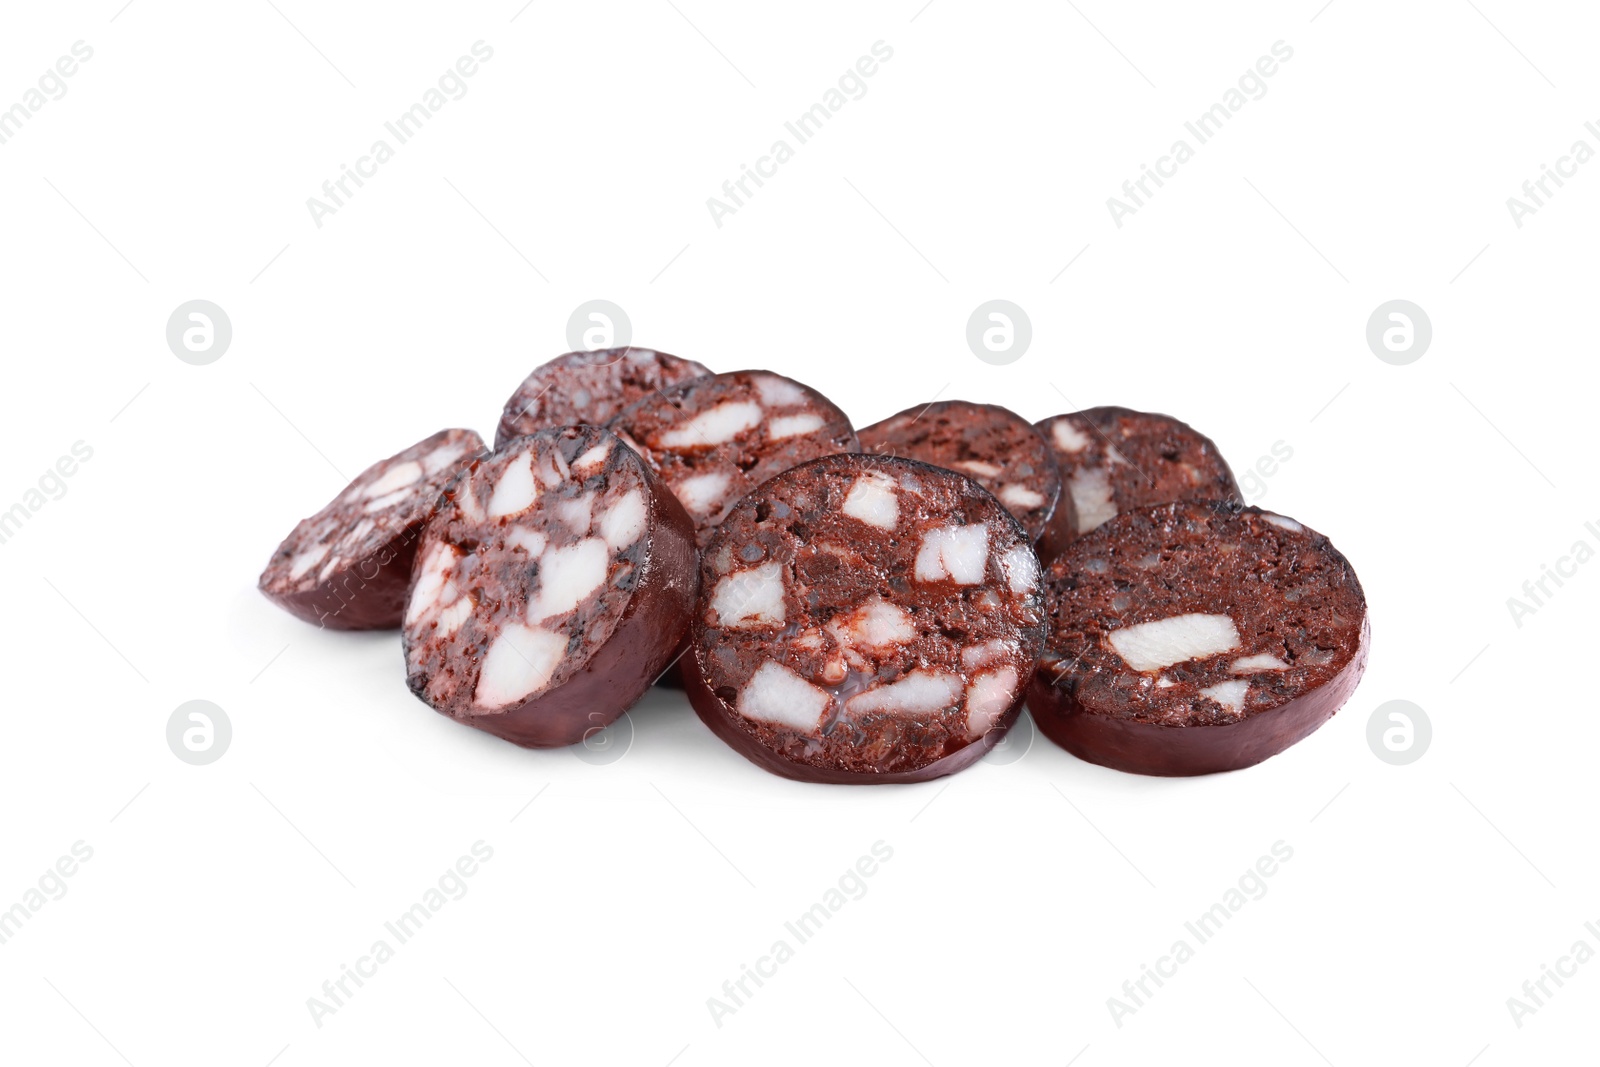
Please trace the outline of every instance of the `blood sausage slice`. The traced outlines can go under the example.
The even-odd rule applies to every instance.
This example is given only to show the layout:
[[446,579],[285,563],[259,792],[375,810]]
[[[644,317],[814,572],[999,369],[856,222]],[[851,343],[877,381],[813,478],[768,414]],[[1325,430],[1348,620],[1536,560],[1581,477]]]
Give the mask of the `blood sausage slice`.
[[473,430],[451,429],[439,432],[366,470],[320,512],[300,522],[274,553],[257,584],[264,595],[293,615],[328,628],[351,630],[394,628],[401,623],[419,533],[433,512],[443,486],[463,467],[484,454],[483,442]]
[[1285,516],[1224,503],[1179,502],[1124,512],[1068,546],[1046,573],[1051,632],[1027,701],[1040,731],[1084,760],[1135,773],[1174,776],[1202,774],[1247,767],[1280,752],[1317,729],[1351,696],[1368,660],[1369,624],[1363,590],[1351,566],[1326,537]]
[[1037,558],[1021,526],[988,491],[964,476],[912,460],[845,454],[820,459],[780,474],[736,505],[702,554],[701,584],[684,672],[688,696],[702,719],[724,741],[768,771],[799,780],[848,783],[913,782],[956,772],[980,758],[1014,722],[1042,641],[1045,620]]
[[545,747],[571,744],[610,723],[631,706],[670,661],[686,629],[695,591],[695,556],[690,519],[637,455],[602,427],[582,426],[547,430],[511,441],[447,489],[447,501],[423,533],[403,633],[409,687],[421,700],[448,716],[524,746]]

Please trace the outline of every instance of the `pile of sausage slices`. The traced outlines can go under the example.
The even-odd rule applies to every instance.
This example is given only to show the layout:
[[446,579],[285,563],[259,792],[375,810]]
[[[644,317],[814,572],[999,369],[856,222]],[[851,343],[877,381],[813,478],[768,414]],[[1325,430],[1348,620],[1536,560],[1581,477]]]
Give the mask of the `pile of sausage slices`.
[[1236,479],[1211,440],[1169,416],[1104,406],[1031,423],[1005,408],[953,400],[920,405],[861,430],[814,388],[763,370],[714,373],[692,360],[634,347],[565,354],[537,368],[507,401],[492,451],[472,430],[446,429],[371,467],[280,544],[259,581],[261,592],[293,615],[329,629],[401,629],[409,689],[435,711],[525,747],[578,744],[622,715],[654,684],[679,686],[710,731],[762,768],[793,779],[840,783],[914,782],[956,772],[977,760],[1004,736],[1027,704],[1041,733],[1084,760],[1143,775],[1197,775],[1251,766],[1308,736],[1350,697],[1368,660],[1369,625],[1363,589],[1350,565],[1325,536],[1283,515],[1244,506]]

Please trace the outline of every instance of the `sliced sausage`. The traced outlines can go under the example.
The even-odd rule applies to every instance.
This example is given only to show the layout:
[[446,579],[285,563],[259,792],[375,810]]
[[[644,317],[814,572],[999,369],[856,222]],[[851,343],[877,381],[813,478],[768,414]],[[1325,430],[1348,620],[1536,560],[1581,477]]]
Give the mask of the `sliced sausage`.
[[418,536],[433,512],[445,484],[464,466],[474,462],[485,452],[481,438],[471,430],[448,428],[367,469],[317,514],[300,522],[274,552],[257,585],[263,594],[296,617],[331,629],[354,630],[393,628],[401,624]]
[[1237,481],[1213,441],[1173,417],[1116,407],[1099,407],[1047,419],[1037,424],[1053,447],[1065,486],[1065,495],[1073,499],[1075,528],[1060,513],[1040,542],[1040,557],[1048,562],[1071,540],[1094,529],[1119,512],[1173,501],[1242,500]]
[[526,747],[572,745],[621,716],[671,660],[688,625],[696,579],[692,524],[682,508],[631,449],[602,427],[584,426],[544,430],[509,442],[446,489],[446,500],[421,537],[403,632],[409,687],[421,700],[445,715]]
[[958,771],[980,758],[1015,721],[1044,636],[1046,620],[1037,558],[1020,524],[979,484],[954,472],[906,459],[844,454],[815,460],[776,476],[736,506],[702,553],[701,583],[684,671],[689,700],[712,731],[753,762],[786,778],[835,783],[916,782]]
[[673,491],[695,522],[698,542],[702,547],[733,506],[752,489],[778,473],[820,456],[860,450],[847,415],[816,391],[796,381],[764,371],[739,371],[700,378],[642,399],[616,417],[610,426],[632,444]]
[[1037,428],[1007,408],[961,401],[942,401],[909,408],[857,432],[863,451],[883,455],[898,455],[964,473],[991,491],[1022,524],[1030,539],[1038,540],[1058,507],[1073,508],[1068,495],[1062,504],[1061,477],[1049,444]]
[[506,403],[496,435],[496,449],[515,437],[547,428],[581,424],[603,425],[624,408],[650,394],[711,372],[698,362],[643,348],[625,347],[569,353],[551,360],[533,370]]
[[1121,513],[1067,547],[1048,569],[1046,583],[1052,630],[1027,703],[1041,732],[1082,759],[1124,771],[1163,776],[1197,775],[1246,767],[1272,756],[1312,733],[1351,697],[1368,659],[1369,621],[1362,587],[1349,563],[1324,536],[1280,515],[1230,504],[1178,502]]

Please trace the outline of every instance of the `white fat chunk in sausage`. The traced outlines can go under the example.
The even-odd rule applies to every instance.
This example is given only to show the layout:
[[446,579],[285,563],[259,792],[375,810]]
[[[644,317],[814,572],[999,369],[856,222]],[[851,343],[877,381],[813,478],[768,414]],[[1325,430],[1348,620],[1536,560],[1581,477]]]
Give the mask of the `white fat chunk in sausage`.
[[1077,515],[1079,533],[1087,533],[1117,515],[1118,511],[1113,499],[1111,486],[1105,468],[1089,467],[1074,472],[1069,479],[1069,488]]
[[396,465],[388,470],[364,490],[364,495],[370,499],[390,494],[399,489],[412,485],[423,478],[423,466],[415,461],[407,461]]
[[736,711],[745,718],[806,733],[815,733],[819,728],[832,699],[826,691],[807,682],[796,673],[773,661],[766,661],[756,670],[737,698]]
[[643,534],[647,521],[647,506],[642,492],[634,488],[618,500],[601,516],[599,533],[613,551],[620,551],[632,545]]
[[581,474],[585,474],[592,469],[599,468],[605,461],[612,447],[610,441],[603,441],[578,457],[572,464],[572,469]]
[[962,666],[970,671],[1002,658],[1017,647],[1014,643],[1001,638],[996,638],[967,647],[962,650]]
[[1259,517],[1265,522],[1293,532],[1301,532],[1305,529],[1300,523],[1287,517],[1273,513],[1264,513]]
[[1227,615],[1191,613],[1133,625],[1109,632],[1107,639],[1114,651],[1133,669],[1141,672],[1156,671],[1178,663],[1230,651],[1239,647],[1240,638],[1234,621]]
[[405,621],[409,625],[418,619],[437,602],[450,574],[463,556],[454,546],[442,543],[436,544],[425,559],[409,598]]
[[856,715],[880,712],[908,715],[925,715],[940,711],[956,703],[962,692],[960,679],[952,673],[937,671],[917,670],[909,673],[894,683],[878,686],[850,698],[846,703],[847,712]]
[[655,441],[660,448],[679,450],[711,447],[729,442],[742,433],[759,425],[763,419],[763,409],[759,404],[749,401],[728,401],[701,412],[685,423],[658,435]]
[[609,570],[610,550],[604,541],[598,538],[586,538],[568,546],[548,549],[541,558],[539,573],[539,588],[529,600],[527,621],[532,624],[572,611],[590,595],[604,584]]
[[1040,575],[1038,558],[1032,549],[1026,545],[1019,545],[1007,551],[1002,557],[1002,570],[1006,577],[1008,586],[1012,592],[1021,595],[1026,595],[1035,591]]
[[975,739],[987,733],[1010,706],[1015,695],[1019,675],[1014,667],[1006,667],[980,674],[966,687],[967,724],[969,736]]
[[785,621],[785,588],[782,565],[775,562],[751,569],[736,571],[721,578],[713,590],[711,608],[720,627],[749,629],[783,625]]
[[463,597],[454,603],[441,609],[436,620],[436,636],[449,635],[459,628],[463,622],[472,615],[475,605],[470,597]]
[[875,648],[908,643],[915,639],[917,630],[911,616],[905,609],[875,596],[828,627],[840,643]]
[[544,533],[523,527],[514,527],[507,533],[507,543],[514,547],[524,550],[531,556],[537,557],[545,550],[548,540]]
[[805,413],[794,415],[774,417],[768,424],[768,439],[775,441],[813,432],[821,428],[824,422],[821,416],[814,413]]
[[763,404],[775,407],[793,406],[807,403],[808,399],[804,390],[796,384],[772,375],[757,375],[753,379]]
[[330,546],[322,543],[306,551],[297,554],[291,558],[289,576],[291,580],[297,580],[318,565],[329,554]]
[[1247,680],[1229,680],[1199,690],[1200,694],[1221,704],[1229,713],[1236,714],[1242,712],[1251,682]]
[[473,485],[469,482],[462,482],[453,496],[461,512],[470,519],[476,522],[482,522],[486,517]]
[[1032,509],[1044,505],[1045,497],[1037,491],[1019,484],[1009,484],[1003,486],[999,494],[999,499],[1010,508]]
[[1082,450],[1090,444],[1090,438],[1075,426],[1071,420],[1066,418],[1058,418],[1052,425],[1052,434],[1056,447],[1063,452],[1074,453]]
[[812,651],[817,651],[826,647],[826,641],[820,629],[813,627],[801,631],[790,638],[790,643],[793,647],[797,647]]
[[567,636],[545,630],[508,622],[484,655],[474,694],[475,704],[487,709],[497,709],[519,702],[547,685],[562,661],[568,642]]
[[460,445],[448,444],[435,449],[424,456],[421,462],[428,475],[436,475],[455,463],[463,456],[464,450]]
[[1278,657],[1269,653],[1262,653],[1244,657],[1234,660],[1229,669],[1234,674],[1245,674],[1266,671],[1279,671],[1288,669],[1289,665]]
[[980,524],[938,527],[924,533],[914,567],[914,578],[928,582],[950,580],[962,585],[977,585],[984,580],[989,546],[987,526]]
[[538,490],[533,471],[534,455],[530,450],[517,457],[506,466],[496,484],[488,504],[488,516],[499,517],[517,514],[530,508],[537,500]]
[[842,509],[844,514],[878,528],[893,531],[898,525],[899,506],[894,480],[881,472],[868,471],[855,480],[848,491]]
[[571,471],[564,456],[558,449],[550,449],[543,456],[537,472],[539,478],[548,488],[554,488],[570,478]]
[[369,500],[363,507],[363,511],[368,514],[379,512],[411,500],[415,494],[415,490],[408,488],[402,488],[386,495]]
[[987,477],[996,477],[1003,473],[1003,469],[996,465],[981,461],[970,460],[968,461],[961,461],[951,465],[956,468],[971,473]]
[[703,516],[712,513],[725,496],[732,476],[727,472],[712,472],[683,479],[672,487],[674,494],[690,513]]
[[594,494],[590,493],[578,497],[560,501],[555,506],[553,510],[558,519],[576,533],[586,533],[591,525],[594,500]]

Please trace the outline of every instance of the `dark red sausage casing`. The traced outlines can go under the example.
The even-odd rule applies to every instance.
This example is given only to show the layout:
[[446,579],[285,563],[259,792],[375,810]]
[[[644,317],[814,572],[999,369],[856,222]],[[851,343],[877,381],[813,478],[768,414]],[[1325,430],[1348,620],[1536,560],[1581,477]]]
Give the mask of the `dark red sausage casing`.
[[623,408],[655,392],[710,373],[709,369],[694,361],[644,348],[625,347],[568,353],[538,366],[506,402],[496,435],[496,449],[513,438],[547,428],[583,424],[604,425]]
[[1368,661],[1370,626],[1363,590],[1347,559],[1323,536],[1284,516],[1222,502],[1180,502],[1124,512],[1069,545],[1046,572],[1051,629],[1027,702],[1040,732],[1084,760],[1125,771],[1162,776],[1198,775],[1250,767],[1307,737],[1351,697]]
[[602,427],[582,426],[546,430],[510,441],[448,488],[439,513],[425,529],[417,552],[416,575],[403,630],[409,687],[422,701],[449,717],[529,748],[572,745],[623,715],[672,659],[688,625],[697,577],[692,524],[681,507],[634,451]]
[[1219,500],[1242,503],[1239,485],[1213,441],[1179,420],[1167,415],[1136,411],[1120,407],[1097,407],[1040,421],[1037,425],[1053,448],[1063,481],[1063,496],[1074,501],[1071,517],[1061,508],[1038,544],[1041,557],[1047,564],[1065,545],[1121,512],[1169,502]]
[[1036,554],[1019,523],[982,486],[960,474],[902,458],[841,454],[815,460],[780,474],[746,497],[729,514],[702,554],[701,581],[684,673],[689,698],[704,723],[735,750],[769,771],[797,780],[838,783],[915,782],[956,772],[981,758],[1014,722],[1043,639],[1046,621]]
[[989,489],[1022,524],[1030,539],[1037,541],[1059,507],[1072,508],[1070,495],[1064,497],[1060,473],[1050,446],[1039,430],[1019,415],[1003,407],[956,400],[916,405],[857,432],[863,452],[915,459],[962,473]]
[[696,524],[698,543],[703,547],[718,524],[747,492],[779,473],[819,456],[860,450],[857,438],[845,413],[812,388],[767,371],[739,371],[703,377],[647,397],[620,413],[609,426],[637,449],[679,499]]
[[275,551],[257,584],[263,595],[300,619],[331,629],[350,630],[385,629],[401,625],[418,537],[433,512],[445,483],[485,453],[482,440],[474,431],[448,428],[368,468],[320,512],[300,522]]

